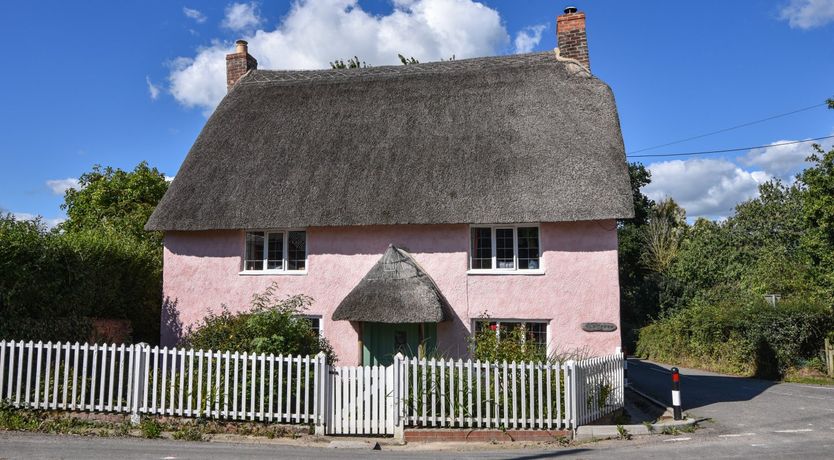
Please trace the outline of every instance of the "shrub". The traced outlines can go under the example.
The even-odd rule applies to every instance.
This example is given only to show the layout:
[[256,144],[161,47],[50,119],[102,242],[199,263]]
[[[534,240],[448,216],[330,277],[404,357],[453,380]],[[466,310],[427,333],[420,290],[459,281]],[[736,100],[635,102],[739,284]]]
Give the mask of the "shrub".
[[223,305],[219,314],[211,312],[195,327],[189,329],[182,340],[182,345],[198,349],[276,354],[313,355],[324,352],[330,362],[334,362],[336,358],[328,341],[324,338],[318,336],[311,326],[310,322],[301,316],[312,303],[312,299],[303,295],[281,298],[275,293],[277,287],[273,284],[262,293],[258,293],[253,296],[250,311],[232,313]]
[[718,297],[695,300],[690,306],[676,311],[641,329],[637,349],[640,356],[659,361],[706,368],[727,373],[768,377],[779,377],[800,361],[814,356],[821,346],[825,334],[834,322],[830,308],[795,298],[783,300],[774,308],[752,294],[746,297],[725,293],[713,295]]
[[162,432],[162,427],[159,422],[152,418],[143,418],[140,423],[140,430],[143,437],[149,439],[155,439],[160,437]]
[[87,341],[90,329],[90,318],[99,317],[131,320],[135,340],[158,341],[161,298],[161,248],[154,247],[133,237],[110,230],[80,231],[70,235],[48,230],[41,222],[19,221],[9,215],[0,217],[0,318],[0,335],[6,339],[68,341]]

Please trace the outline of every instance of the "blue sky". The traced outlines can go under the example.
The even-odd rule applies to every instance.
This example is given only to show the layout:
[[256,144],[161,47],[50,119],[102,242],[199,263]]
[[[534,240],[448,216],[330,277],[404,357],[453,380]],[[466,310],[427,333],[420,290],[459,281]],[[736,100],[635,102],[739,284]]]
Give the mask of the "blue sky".
[[[427,61],[454,55],[458,58],[555,48],[555,17],[565,5],[551,0],[512,1],[484,0],[326,0],[238,2],[157,1],[13,2],[0,7],[0,41],[5,47],[0,97],[0,209],[25,217],[40,214],[49,222],[61,220],[62,191],[95,163],[130,169],[143,159],[173,177],[224,89],[224,56],[236,38],[245,37],[262,68],[327,68],[329,60],[357,55],[372,65],[395,64],[397,51]],[[593,72],[613,87],[617,99],[627,152],[822,103],[834,93],[834,0],[779,0],[675,2],[648,0],[640,2],[573,1],[586,15]],[[755,195],[756,184],[773,177],[789,178],[802,167],[808,143],[749,151],[693,157],[641,158],[652,170],[656,181],[648,190],[653,197],[673,196],[687,208],[689,215],[720,218],[730,213],[734,204]],[[773,144],[834,134],[834,112],[821,106],[801,113],[645,153],[671,153]]]

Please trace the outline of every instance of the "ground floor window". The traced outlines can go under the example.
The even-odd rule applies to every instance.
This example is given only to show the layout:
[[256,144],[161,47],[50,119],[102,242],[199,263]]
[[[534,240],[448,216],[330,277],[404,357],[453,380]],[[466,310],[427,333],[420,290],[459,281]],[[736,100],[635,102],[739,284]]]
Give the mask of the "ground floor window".
[[534,343],[539,346],[546,347],[548,342],[547,333],[548,321],[544,320],[506,320],[484,319],[475,321],[475,329],[476,333],[488,328],[496,332],[498,339],[501,340],[502,330],[506,336],[508,331],[521,327],[525,330],[522,339],[527,343]]
[[319,337],[323,336],[322,318],[319,316],[306,315],[302,317],[307,320],[310,324],[315,334]]

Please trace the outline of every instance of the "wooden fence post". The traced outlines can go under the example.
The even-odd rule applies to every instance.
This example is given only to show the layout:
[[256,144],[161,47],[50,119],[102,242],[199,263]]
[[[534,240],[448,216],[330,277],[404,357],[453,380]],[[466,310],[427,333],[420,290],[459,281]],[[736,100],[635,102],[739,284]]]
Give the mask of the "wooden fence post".
[[834,377],[834,347],[831,342],[827,337],[825,340],[825,352],[827,368],[828,376],[830,377]]
[[139,400],[143,398],[147,377],[145,371],[146,350],[148,349],[148,344],[144,343],[138,343],[133,346],[133,351],[134,357],[133,361],[134,365],[131,401],[131,413],[130,420],[133,425],[138,425],[141,419],[140,414],[141,405]]

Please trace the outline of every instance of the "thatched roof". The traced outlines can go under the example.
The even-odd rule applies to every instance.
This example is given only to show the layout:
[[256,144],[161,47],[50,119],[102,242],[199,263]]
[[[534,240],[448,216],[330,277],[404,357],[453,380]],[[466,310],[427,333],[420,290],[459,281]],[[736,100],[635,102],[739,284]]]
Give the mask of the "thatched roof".
[[145,228],[152,230],[195,230],[392,224],[489,223],[545,222],[627,218],[634,213],[622,138],[613,94],[607,85],[574,64],[558,60],[552,52],[420,64],[359,69],[303,71],[251,71],[234,86],[211,116]]
[[342,320],[393,323],[412,323],[439,322],[450,319],[451,307],[432,279],[406,250],[390,245],[382,257],[351,292],[342,301],[332,315],[332,320]]

